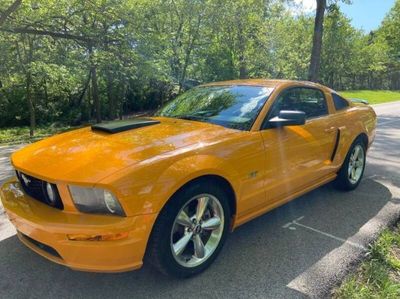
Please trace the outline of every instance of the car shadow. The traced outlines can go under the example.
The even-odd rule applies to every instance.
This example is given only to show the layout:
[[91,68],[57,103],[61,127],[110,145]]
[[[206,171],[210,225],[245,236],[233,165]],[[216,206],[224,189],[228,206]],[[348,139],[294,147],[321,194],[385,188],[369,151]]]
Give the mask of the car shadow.
[[[50,262],[24,247],[15,236],[0,242],[0,298],[28,297],[53,298],[76,297],[92,298],[97,297],[166,298],[170,297],[195,298],[201,297],[220,298],[247,298],[251,297],[268,298],[302,298],[307,296],[286,286],[293,280],[337,248],[343,245],[344,241],[358,233],[362,227],[379,213],[388,203],[397,207],[394,212],[398,214],[400,210],[399,150],[399,140],[397,136],[400,129],[400,118],[391,116],[386,118],[381,117],[376,141],[367,158],[368,163],[364,178],[357,190],[350,192],[341,192],[336,190],[329,184],[313,191],[240,227],[230,235],[219,257],[209,269],[200,275],[191,279],[181,280],[163,276],[147,265],[138,271],[118,274],[104,274],[77,272]],[[290,225],[296,218],[301,225]]]
[[[372,218],[390,201],[398,202],[384,185],[373,179],[364,179],[356,191],[350,192],[338,192],[329,184],[313,191],[240,227],[230,235],[219,257],[209,269],[200,275],[191,279],[181,280],[163,276],[147,265],[139,271],[115,274],[104,274],[77,272],[49,262],[23,246],[15,236],[0,242],[0,297],[38,297],[42,298],[59,297],[131,297],[138,298],[177,297],[229,297],[233,298],[250,297],[276,298],[281,297],[304,297],[304,295],[286,287],[289,282],[337,247],[344,243],[317,232],[322,232],[343,239],[351,238],[367,222]],[[284,225],[302,216],[299,221],[304,227],[290,228]]]

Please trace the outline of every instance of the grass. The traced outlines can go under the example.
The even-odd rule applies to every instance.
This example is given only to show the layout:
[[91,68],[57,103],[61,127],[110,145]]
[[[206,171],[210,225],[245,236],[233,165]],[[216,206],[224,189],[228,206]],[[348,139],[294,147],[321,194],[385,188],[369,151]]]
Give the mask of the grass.
[[344,91],[340,92],[344,97],[349,98],[355,98],[368,100],[369,104],[376,104],[389,102],[394,101],[400,101],[400,91],[377,90],[355,90],[353,91]]
[[65,126],[58,127],[54,126],[47,126],[45,127],[38,127],[35,129],[35,133],[33,137],[29,137],[29,127],[24,127],[2,128],[0,130],[0,144],[24,143],[36,141],[52,135],[66,131],[73,127]]
[[357,271],[346,279],[339,288],[334,291],[333,298],[389,298],[400,298],[400,231],[398,226],[392,231],[388,229],[383,232],[374,244],[370,247],[367,260],[363,262]]

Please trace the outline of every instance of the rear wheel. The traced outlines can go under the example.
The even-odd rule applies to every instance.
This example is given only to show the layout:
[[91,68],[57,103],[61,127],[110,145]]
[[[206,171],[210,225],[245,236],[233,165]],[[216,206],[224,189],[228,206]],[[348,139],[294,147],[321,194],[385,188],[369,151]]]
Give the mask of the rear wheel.
[[341,168],[339,172],[335,182],[335,186],[339,189],[344,190],[352,190],[356,188],[359,184],[362,178],[364,172],[366,159],[366,147],[364,143],[361,139],[357,139],[352,145]]
[[166,274],[178,277],[188,277],[199,273],[206,269],[214,260],[221,249],[226,237],[227,232],[229,228],[230,212],[226,193],[220,187],[204,182],[199,182],[191,185],[177,193],[161,212],[153,230],[148,251],[148,259],[157,269]]

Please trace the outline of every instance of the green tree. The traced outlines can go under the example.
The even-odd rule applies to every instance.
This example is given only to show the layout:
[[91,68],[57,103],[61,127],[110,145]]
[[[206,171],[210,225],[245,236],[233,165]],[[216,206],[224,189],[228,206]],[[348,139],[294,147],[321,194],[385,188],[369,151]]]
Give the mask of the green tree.
[[[325,11],[327,7],[327,0],[316,0],[316,13],[315,18],[313,40],[311,57],[310,61],[309,74],[308,78],[310,81],[317,82],[319,78],[320,65],[322,44],[323,38],[323,28]],[[334,5],[339,1],[337,0],[332,0],[330,4]],[[352,2],[349,0],[343,0],[343,2],[348,3]]]
[[389,59],[388,63],[390,86],[393,89],[400,89],[400,37],[399,33],[400,23],[400,1],[397,0],[394,6],[385,18],[380,29],[378,31],[378,36],[386,41],[388,47]]
[[[399,41],[397,30],[400,25],[399,0],[385,19],[380,29],[367,34],[352,27],[333,0],[318,15],[318,26],[324,25],[324,34],[315,27],[316,19],[308,14],[294,14],[287,0],[129,0],[125,1],[109,0],[73,1],[59,0],[39,0],[31,1],[3,0],[4,4],[0,9],[0,127],[30,125],[32,135],[36,125],[59,123],[72,125],[115,118],[155,109],[188,88],[202,82],[243,78],[264,78],[307,79],[311,70],[319,72],[316,80],[338,89],[361,88],[400,88]],[[315,51],[316,43],[321,49],[321,61]],[[315,29],[319,38],[315,42]]]

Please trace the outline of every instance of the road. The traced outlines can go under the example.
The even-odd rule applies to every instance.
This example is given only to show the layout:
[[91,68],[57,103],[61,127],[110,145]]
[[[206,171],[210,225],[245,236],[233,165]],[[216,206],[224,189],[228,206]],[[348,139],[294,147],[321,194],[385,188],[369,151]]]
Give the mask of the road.
[[[50,262],[37,255],[26,248],[18,241],[10,225],[0,213],[0,297],[62,298],[66,297],[87,298],[119,297],[146,298],[172,297],[191,298],[205,297],[212,298],[288,298],[327,297],[332,287],[340,282],[365,254],[365,249],[381,230],[396,221],[400,214],[400,102],[373,106],[379,116],[377,138],[367,157],[367,165],[364,179],[357,190],[348,193],[336,191],[331,185],[324,186],[242,226],[230,235],[221,254],[212,267],[199,276],[185,280],[179,280],[162,276],[147,266],[136,272],[113,274],[101,274],[76,272]],[[12,147],[0,147],[0,181],[12,173],[7,156],[16,148]]]

